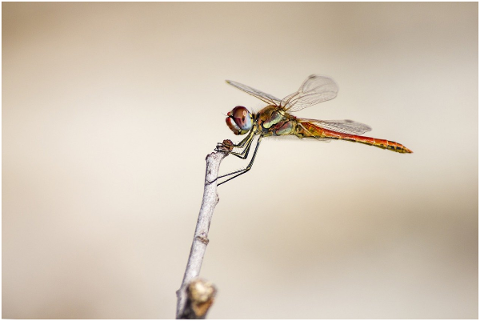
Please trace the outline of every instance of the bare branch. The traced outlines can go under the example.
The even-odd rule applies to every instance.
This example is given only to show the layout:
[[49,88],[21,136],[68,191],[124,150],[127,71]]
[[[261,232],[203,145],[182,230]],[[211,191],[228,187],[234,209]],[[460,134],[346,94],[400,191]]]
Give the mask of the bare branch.
[[[201,310],[191,304],[195,304],[195,300],[189,299],[189,294],[187,290],[192,283],[191,289],[198,289],[197,279],[195,280],[199,275],[208,242],[208,233],[214,210],[219,200],[217,192],[217,180],[220,163],[228,154],[228,149],[220,144],[215,151],[207,156],[206,163],[207,163],[203,198],[190,253],[186,269],[181,287],[177,292],[177,306],[176,319],[193,318],[204,318],[213,301],[216,290],[206,292],[211,294],[209,298],[206,302],[209,304],[201,303]],[[208,284],[203,288],[207,288],[213,286]]]

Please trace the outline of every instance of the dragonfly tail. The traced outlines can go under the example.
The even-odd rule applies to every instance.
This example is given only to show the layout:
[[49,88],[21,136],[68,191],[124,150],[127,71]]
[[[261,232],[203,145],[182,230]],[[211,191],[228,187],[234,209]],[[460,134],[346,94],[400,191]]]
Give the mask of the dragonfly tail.
[[313,124],[309,122],[301,122],[298,127],[297,136],[301,138],[305,137],[334,139],[343,140],[360,143],[380,148],[389,150],[400,153],[412,153],[412,151],[403,145],[399,143],[383,139],[381,139],[364,136],[355,135],[338,132],[322,128]]

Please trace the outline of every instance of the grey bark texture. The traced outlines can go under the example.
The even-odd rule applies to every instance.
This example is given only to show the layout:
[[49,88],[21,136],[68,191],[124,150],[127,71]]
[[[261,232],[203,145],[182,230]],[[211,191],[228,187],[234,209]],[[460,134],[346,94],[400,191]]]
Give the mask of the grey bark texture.
[[206,299],[209,303],[207,309],[201,313],[196,313],[200,310],[192,308],[195,304],[188,286],[195,284],[198,289],[198,277],[200,273],[201,267],[208,243],[209,243],[208,234],[215,207],[219,200],[217,192],[217,181],[213,182],[218,177],[218,173],[221,161],[229,154],[225,151],[216,149],[218,150],[206,156],[206,172],[203,197],[188,261],[183,280],[180,288],[177,292],[177,302],[176,319],[205,318],[206,313],[213,302],[213,298],[216,292],[216,290],[211,283],[204,281],[208,285],[214,288],[206,292],[211,293],[210,298]]

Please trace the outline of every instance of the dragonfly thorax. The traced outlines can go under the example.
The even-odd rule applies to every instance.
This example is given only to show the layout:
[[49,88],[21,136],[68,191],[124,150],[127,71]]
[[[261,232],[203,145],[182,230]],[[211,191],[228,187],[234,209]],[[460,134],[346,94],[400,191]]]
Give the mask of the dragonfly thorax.
[[248,110],[248,109],[242,106],[237,106],[231,110],[233,111],[228,112],[227,115],[226,122],[229,128],[233,131],[235,135],[243,135],[247,133],[252,127],[253,123],[253,119],[252,115]]

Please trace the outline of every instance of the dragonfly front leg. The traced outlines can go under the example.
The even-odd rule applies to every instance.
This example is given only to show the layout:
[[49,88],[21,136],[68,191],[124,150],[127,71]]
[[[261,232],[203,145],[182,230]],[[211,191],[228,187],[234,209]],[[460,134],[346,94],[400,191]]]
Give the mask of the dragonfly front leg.
[[[231,177],[224,181],[218,184],[218,186],[227,182],[247,172],[252,168],[258,149],[263,136],[259,136],[253,155],[251,160],[246,168],[232,172],[231,173],[219,176],[217,179],[232,175],[234,175],[235,176]],[[252,138],[245,149],[242,153],[244,153],[246,149],[245,157],[236,155],[234,154],[236,156],[245,159],[248,155],[249,150],[251,146],[251,142],[253,141],[253,135]]]
[[233,147],[234,148],[243,148],[246,144],[248,148],[248,145],[252,143],[251,142],[255,134],[253,130],[251,130],[248,134],[242,141],[237,144],[233,144],[233,142],[232,141],[228,139],[223,141],[222,143],[218,143],[217,146],[216,150],[227,149],[229,153],[233,154],[237,156],[240,154],[238,153],[232,152]]
[[[217,150],[219,150],[223,147],[225,149],[229,150],[228,153],[240,158],[245,159],[247,158],[253,141],[254,136],[254,132],[252,130],[241,142],[237,144],[233,144],[230,140],[225,140],[217,146]],[[220,178],[221,178],[235,174],[244,170],[244,169],[227,174],[218,177],[214,180],[208,183],[210,184],[216,181]],[[246,146],[245,147],[242,152],[239,153],[231,151],[234,147],[239,148],[244,147],[242,146]]]
[[243,148],[244,146],[244,149],[239,153],[231,151],[228,153],[240,158],[245,159],[247,158],[251,147],[251,145],[254,139],[254,134],[252,130],[251,134],[250,132],[247,137],[238,144],[232,146],[239,148]]

